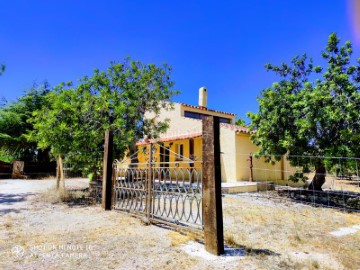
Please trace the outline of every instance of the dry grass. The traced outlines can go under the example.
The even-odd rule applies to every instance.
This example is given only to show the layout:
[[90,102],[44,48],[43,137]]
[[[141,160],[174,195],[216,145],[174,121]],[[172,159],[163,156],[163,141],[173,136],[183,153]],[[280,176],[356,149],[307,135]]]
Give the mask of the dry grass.
[[294,260],[293,258],[289,257],[282,259],[279,263],[279,267],[282,269],[305,270],[303,269],[309,270],[324,269],[322,270],[330,269],[332,268],[323,267],[322,268],[321,263],[316,260],[308,259],[303,260],[299,261],[300,260]]
[[42,180],[54,180],[57,178],[53,175],[50,175],[46,176],[42,176],[37,178],[37,179]]
[[337,190],[348,191],[360,193],[360,181],[341,180],[338,180],[338,179],[334,181],[334,185],[332,189]]
[[231,247],[238,247],[240,244],[236,242],[235,237],[234,239],[234,235],[226,235],[224,238],[224,240],[225,244],[226,244]]
[[[357,192],[360,193],[360,180],[353,180],[355,179],[350,180],[340,179],[334,175],[329,173],[326,177],[326,181],[322,187],[325,189],[345,191]],[[313,179],[315,173],[311,173],[307,175],[307,176],[309,180]]]
[[[273,200],[263,197],[252,197],[248,195],[231,196],[227,194],[223,199],[225,243],[234,250],[247,251],[232,262],[225,261],[223,257],[216,261],[209,260],[185,253],[181,247],[191,241],[203,241],[202,235],[186,231],[170,231],[158,226],[144,226],[140,219],[134,218],[121,212],[111,211],[103,211],[99,206],[83,207],[69,207],[68,202],[82,197],[84,192],[70,192],[51,189],[43,194],[39,195],[35,202],[30,200],[21,205],[21,211],[8,214],[0,219],[0,251],[2,255],[0,262],[0,269],[149,269],[287,269],[337,269],[360,269],[360,232],[337,238],[329,233],[338,229],[360,224],[360,214],[351,214],[332,209],[316,208],[287,201]],[[40,256],[48,253],[59,254],[59,249],[51,252],[40,251],[38,257],[29,257],[31,247],[44,244],[57,245],[69,244],[94,246],[94,250],[88,251],[88,258],[44,258]],[[24,247],[27,252],[25,257],[17,259],[11,251],[12,247],[19,245]]]
[[200,234],[195,232],[189,231],[185,231],[173,230],[168,233],[168,236],[171,242],[171,246],[175,247],[178,246],[183,245],[189,242],[190,241],[203,241],[203,236]]
[[[360,250],[358,246],[360,242],[360,234],[345,236],[339,239],[331,235],[330,232],[342,227],[347,227],[360,224],[360,214],[355,214],[345,213],[332,209],[314,208],[293,203],[288,202],[284,203],[279,203],[266,199],[260,199],[245,197],[226,196],[223,200],[224,205],[225,231],[225,240],[231,246],[243,246],[248,249],[255,250],[265,250],[280,254],[282,258],[286,254],[301,252],[306,254],[299,259],[294,256],[290,256],[292,260],[286,260],[288,264],[291,264],[288,269],[302,269],[302,262],[306,261],[307,266],[303,269],[358,269],[360,266]],[[283,260],[282,264],[286,264]]]
[[6,217],[4,220],[3,224],[1,225],[3,225],[5,229],[11,229],[14,225],[14,219],[11,217]]
[[37,197],[39,201],[52,204],[63,203],[80,202],[78,201],[84,200],[89,197],[89,192],[79,190],[73,191],[61,188],[57,189],[55,187],[48,189],[48,191],[43,193],[42,193]]

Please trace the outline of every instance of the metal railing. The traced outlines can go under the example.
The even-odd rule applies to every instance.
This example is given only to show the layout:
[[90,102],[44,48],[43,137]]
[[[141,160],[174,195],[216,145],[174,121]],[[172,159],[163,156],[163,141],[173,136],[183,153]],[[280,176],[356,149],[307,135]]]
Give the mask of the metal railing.
[[158,167],[153,169],[153,176],[152,203],[152,214],[153,218],[161,219],[179,224],[202,228],[202,198],[201,185],[202,173],[201,169],[189,168],[164,168]]
[[174,166],[174,164],[161,163],[161,167],[154,163],[131,164],[128,168],[121,168],[122,164],[116,160],[113,165],[113,209],[129,212],[136,215],[145,216],[151,220],[178,225],[191,227],[197,229],[202,229],[202,172],[201,168],[185,167]]

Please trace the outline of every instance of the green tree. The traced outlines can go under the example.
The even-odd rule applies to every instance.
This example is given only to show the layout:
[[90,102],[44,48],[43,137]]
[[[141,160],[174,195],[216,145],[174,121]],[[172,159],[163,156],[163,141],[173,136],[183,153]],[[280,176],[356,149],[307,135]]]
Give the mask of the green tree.
[[136,141],[145,136],[156,137],[158,133],[166,129],[168,125],[167,122],[153,122],[144,118],[145,112],[152,112],[159,113],[161,108],[171,109],[172,104],[168,102],[177,91],[170,90],[174,84],[170,79],[171,67],[165,64],[160,67],[126,59],[125,63],[111,63],[107,71],[100,71],[96,69],[92,77],[83,77],[76,88],[65,84],[59,85],[54,92],[47,96],[50,106],[35,112],[33,121],[35,129],[29,136],[32,140],[37,141],[40,148],[50,147],[53,154],[57,156],[60,164],[62,158],[89,170],[98,171],[101,166],[105,130],[111,130],[115,132],[114,143],[117,156],[123,155]]
[[[284,63],[278,66],[267,64],[266,68],[280,76],[281,80],[261,92],[261,97],[258,98],[259,110],[256,114],[248,113],[252,121],[251,128],[256,131],[251,137],[254,143],[259,146],[259,155],[268,155],[267,161],[279,160],[281,155],[288,154],[291,165],[302,165],[303,171],[299,174],[294,175],[292,180],[308,171],[312,165],[316,172],[309,187],[311,189],[320,190],[325,180],[326,171],[334,166],[334,159],[325,159],[321,157],[355,157],[359,151],[360,143],[360,96],[359,92],[360,72],[360,59],[355,64],[351,64],[352,46],[348,40],[343,46],[339,46],[339,38],[333,33],[329,36],[327,46],[321,55],[326,64],[325,68],[314,66],[311,59],[307,59],[306,55],[294,58],[289,65]],[[314,159],[294,157],[297,156],[310,156],[319,157]]]
[[40,108],[44,105],[46,94],[50,91],[47,82],[40,86],[34,86],[15,102],[11,103],[5,102],[0,108],[0,150],[3,154],[3,158],[7,159],[6,161],[17,159],[30,162],[36,161],[39,162],[49,162],[48,149],[41,150],[37,148],[36,143],[30,141],[26,138],[26,134],[32,131],[33,127],[28,121],[32,116],[32,113]]
[[236,121],[235,124],[239,126],[245,127],[248,126],[243,118],[239,117]]

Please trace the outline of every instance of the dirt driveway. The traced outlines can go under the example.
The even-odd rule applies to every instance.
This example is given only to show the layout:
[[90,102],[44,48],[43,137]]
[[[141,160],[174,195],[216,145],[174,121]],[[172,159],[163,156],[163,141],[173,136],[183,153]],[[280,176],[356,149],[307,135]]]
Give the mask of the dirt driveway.
[[[191,237],[157,226],[145,226],[140,220],[119,212],[109,211],[105,212],[98,206],[76,206],[70,207],[64,204],[53,204],[39,200],[39,195],[56,184],[53,180],[0,180],[0,269],[161,269],[239,269],[242,256],[228,253],[227,257],[217,257],[206,254],[201,244],[189,241]],[[85,186],[89,184],[84,180],[66,181],[66,186]],[[190,256],[187,252],[195,254]],[[252,269],[250,264],[248,269]]]
[[[0,180],[0,269],[159,269],[360,269],[360,215],[356,213],[347,213],[331,209],[323,209],[286,202],[269,200],[271,194],[255,197],[250,194],[228,195],[223,198],[224,228],[226,242],[234,248],[227,247],[225,256],[217,257],[206,253],[202,244],[196,241],[193,235],[186,235],[155,225],[146,226],[138,219],[121,212],[105,211],[98,206],[72,206],[62,203],[55,204],[43,199],[49,193],[48,189],[55,185],[55,180]],[[88,187],[87,179],[67,180],[66,187]]]

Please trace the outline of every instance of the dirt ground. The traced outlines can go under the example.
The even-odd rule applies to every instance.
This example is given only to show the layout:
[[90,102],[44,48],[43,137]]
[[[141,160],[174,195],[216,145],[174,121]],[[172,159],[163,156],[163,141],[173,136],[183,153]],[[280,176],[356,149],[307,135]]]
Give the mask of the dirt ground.
[[[360,215],[347,213],[336,210],[318,208],[270,199],[265,193],[263,197],[254,197],[250,194],[227,195],[223,198],[224,220],[224,230],[227,246],[225,255],[218,257],[207,254],[202,244],[198,242],[192,234],[182,234],[162,226],[147,226],[138,219],[121,212],[105,211],[98,206],[72,206],[62,203],[54,203],[44,199],[44,195],[49,193],[48,189],[54,186],[54,180],[0,180],[0,269],[188,269],[360,269]],[[83,179],[65,181],[67,187],[85,187],[89,184]]]

